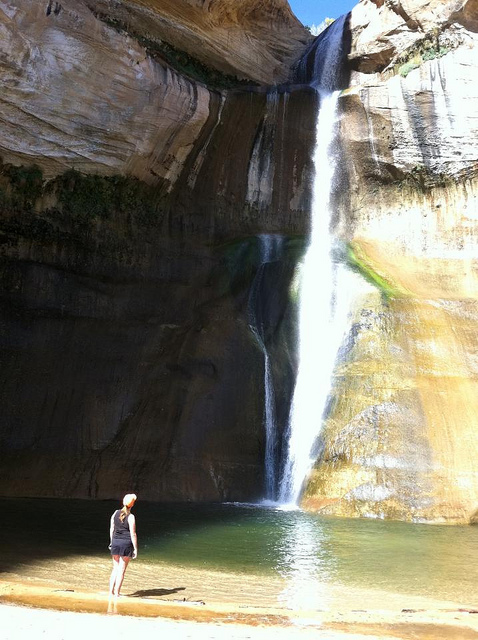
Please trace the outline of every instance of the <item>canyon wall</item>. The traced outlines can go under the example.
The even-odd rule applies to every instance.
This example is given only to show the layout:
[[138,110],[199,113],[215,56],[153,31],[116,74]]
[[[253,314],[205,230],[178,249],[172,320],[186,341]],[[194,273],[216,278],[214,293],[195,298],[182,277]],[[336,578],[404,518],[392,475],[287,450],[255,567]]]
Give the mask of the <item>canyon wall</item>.
[[[312,39],[283,0],[62,0],[0,2],[0,297],[0,448],[3,495],[117,497],[130,490],[153,500],[255,500],[264,492],[264,354],[251,328],[251,292],[261,285],[254,309],[264,319],[263,336],[271,359],[279,441],[286,425],[295,372],[296,297],[295,278],[309,224],[316,95],[309,87],[290,84],[296,64]],[[351,14],[351,87],[341,94],[340,172],[333,198],[338,210],[332,225],[361,294],[336,368],[316,465],[304,488],[303,507],[335,515],[386,517],[418,521],[470,522],[478,508],[477,293],[476,21],[476,1],[362,0]],[[278,239],[279,253],[264,258],[263,244],[269,236]]]
[[352,11],[353,48],[350,56],[355,69],[351,87],[342,97],[342,140],[347,188],[345,196],[339,195],[341,216],[335,230],[348,247],[352,265],[369,281],[354,315],[345,358],[338,365],[334,380],[332,407],[323,431],[322,452],[305,492],[304,505],[324,512],[348,516],[365,515],[420,521],[469,522],[478,508],[478,428],[478,355],[478,290],[477,123],[478,93],[474,79],[478,68],[475,3],[412,2],[396,4],[363,1]]
[[[307,215],[315,95],[306,88],[293,93],[263,85],[284,78],[290,73],[288,62],[300,56],[311,37],[281,0],[248,2],[240,13],[233,2],[38,2],[0,2],[1,131],[0,136],[1,283],[0,368],[2,494],[8,495],[116,497],[131,488],[147,500],[251,500],[263,494],[263,385],[264,355],[249,326],[249,293],[259,268],[265,271],[272,293],[262,302],[267,346],[276,355],[273,374],[280,389],[277,420],[285,422],[294,366],[290,339],[294,308],[288,293]],[[269,232],[281,237],[282,255],[262,266],[261,237]]]

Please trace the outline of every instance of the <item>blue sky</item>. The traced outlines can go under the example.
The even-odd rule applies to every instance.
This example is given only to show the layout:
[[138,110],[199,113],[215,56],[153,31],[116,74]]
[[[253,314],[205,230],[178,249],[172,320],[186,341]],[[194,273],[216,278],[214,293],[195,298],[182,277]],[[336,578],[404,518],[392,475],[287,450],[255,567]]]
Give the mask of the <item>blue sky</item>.
[[327,17],[333,18],[337,18],[341,15],[351,10],[358,2],[358,0],[288,0],[293,12],[302,23],[307,26],[318,25]]

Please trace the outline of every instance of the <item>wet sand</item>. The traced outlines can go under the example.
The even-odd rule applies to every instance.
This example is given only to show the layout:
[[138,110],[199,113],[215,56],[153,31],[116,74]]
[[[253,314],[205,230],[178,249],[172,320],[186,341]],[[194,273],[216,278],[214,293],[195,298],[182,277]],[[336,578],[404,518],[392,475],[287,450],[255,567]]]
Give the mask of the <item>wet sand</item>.
[[20,561],[14,571],[0,575],[0,613],[2,617],[2,636],[9,640],[27,640],[39,638],[74,640],[87,634],[89,628],[93,637],[112,632],[120,639],[134,632],[147,640],[161,634],[174,634],[174,638],[250,639],[321,638],[329,640],[344,638],[445,640],[466,640],[478,638],[478,609],[471,603],[442,601],[429,598],[384,592],[374,589],[354,589],[337,585],[314,585],[303,597],[303,607],[297,593],[290,590],[290,585],[280,578],[261,578],[236,574],[225,574],[206,570],[135,563],[128,568],[121,598],[116,601],[108,599],[107,588],[110,564],[106,559],[79,556],[38,562]]

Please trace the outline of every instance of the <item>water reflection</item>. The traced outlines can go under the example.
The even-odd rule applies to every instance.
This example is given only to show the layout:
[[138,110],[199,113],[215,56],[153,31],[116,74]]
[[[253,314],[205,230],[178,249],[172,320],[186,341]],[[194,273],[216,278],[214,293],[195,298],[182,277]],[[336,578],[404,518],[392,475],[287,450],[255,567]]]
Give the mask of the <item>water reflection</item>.
[[295,513],[293,519],[287,518],[287,525],[283,530],[282,546],[278,568],[279,572],[287,580],[287,586],[279,596],[279,600],[288,607],[294,610],[303,609],[325,610],[329,608],[330,603],[329,584],[332,575],[333,563],[330,558],[326,559],[325,550],[327,546],[326,531],[318,523],[300,513]]
[[[236,597],[241,601],[277,603],[277,598],[287,607],[321,609],[331,607],[339,591],[349,594],[354,588],[397,594],[406,598],[412,595],[466,602],[478,607],[478,527],[462,526],[448,527],[373,520],[326,518],[307,513],[244,505],[165,505],[143,502],[135,507],[140,528],[140,559],[130,571],[128,588],[134,593],[159,597],[174,597],[174,591],[188,589],[184,594],[195,599],[211,598],[221,601]],[[12,542],[3,550],[2,572],[55,581],[70,588],[104,588],[109,580],[110,558],[107,548],[109,517],[115,505],[111,502],[4,498],[4,537]],[[77,570],[78,562],[84,563],[85,573]]]
[[118,613],[117,602],[117,597],[110,595],[108,600],[107,613],[108,614],[112,615],[116,615]]

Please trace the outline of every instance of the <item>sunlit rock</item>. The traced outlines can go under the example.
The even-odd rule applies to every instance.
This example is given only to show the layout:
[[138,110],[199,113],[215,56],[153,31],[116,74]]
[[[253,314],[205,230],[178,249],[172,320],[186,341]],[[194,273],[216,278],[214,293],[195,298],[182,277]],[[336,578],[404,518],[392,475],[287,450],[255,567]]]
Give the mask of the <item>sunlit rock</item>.
[[[476,466],[478,451],[478,385],[477,368],[478,278],[476,270],[478,251],[478,166],[476,154],[478,94],[475,79],[478,67],[476,34],[462,29],[459,44],[447,51],[435,47],[433,54],[415,56],[413,64],[404,69],[404,61],[382,75],[357,74],[354,86],[342,96],[344,176],[348,189],[340,198],[341,219],[337,226],[338,234],[352,247],[355,267],[378,288],[375,296],[367,294],[353,316],[353,336],[346,356],[335,373],[331,407],[322,436],[322,453],[306,489],[303,505],[330,513],[442,522],[469,522],[478,505],[478,474]],[[407,38],[430,27],[433,16],[439,18],[437,25],[448,29],[457,3],[428,3],[424,9],[409,12],[417,26]],[[391,2],[378,7],[396,20],[394,47],[401,47],[396,38],[404,32]],[[388,52],[384,66],[397,55]],[[360,47],[361,35],[355,42],[356,54]],[[463,3],[463,17],[469,3]]]
[[380,72],[421,45],[441,39],[443,43],[448,39],[452,41],[457,39],[463,28],[475,33],[478,25],[476,17],[478,8],[476,0],[407,0],[386,2],[382,0],[360,0],[352,11],[351,26],[353,33],[352,50],[350,56],[353,67],[357,70],[366,73]]
[[94,0],[87,3],[96,13],[117,27],[124,24],[134,33],[146,36],[156,41],[165,41],[177,49],[201,61],[207,68],[249,80],[270,84],[287,80],[292,66],[311,37],[309,33],[293,14],[286,0],[189,0],[132,0],[120,3],[109,0]]
[[80,171],[110,175],[118,173],[132,175],[148,182],[164,181],[168,189],[177,179],[208,121],[216,119],[218,95],[211,96],[208,84],[218,88],[284,80],[290,73],[290,66],[304,48],[310,36],[282,1],[251,2],[239,12],[229,3],[154,2],[145,3],[81,2],[66,0],[60,4],[22,0],[14,4],[0,3],[0,68],[3,89],[0,98],[3,121],[0,154],[4,161],[16,164],[37,163],[48,178],[72,167]]

